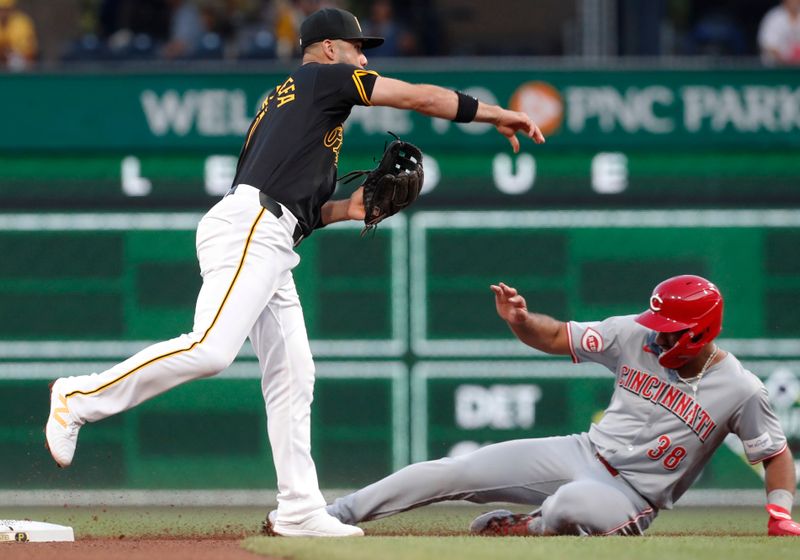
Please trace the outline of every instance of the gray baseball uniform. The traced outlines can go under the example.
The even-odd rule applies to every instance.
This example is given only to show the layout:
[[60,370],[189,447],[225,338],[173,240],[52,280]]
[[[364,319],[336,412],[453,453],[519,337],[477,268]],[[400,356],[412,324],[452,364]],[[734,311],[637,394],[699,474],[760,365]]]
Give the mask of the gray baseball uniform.
[[603,418],[586,433],[572,436],[512,441],[491,445],[466,455],[411,465],[357,492],[336,500],[327,510],[344,522],[353,523],[379,518],[438,501],[463,499],[477,503],[502,501],[543,506],[534,513],[540,521],[530,527],[537,533],[581,534],[642,534],[662,508],[668,509],[685,492],[729,433],[733,432],[742,439],[748,459],[755,464],[784,451],[787,441],[770,405],[764,385],[731,354],[709,368],[695,385],[680,380],[675,372],[659,366],[653,344],[655,333],[637,324],[630,315],[589,323],[567,323],[573,362],[597,361],[615,373],[615,391]]

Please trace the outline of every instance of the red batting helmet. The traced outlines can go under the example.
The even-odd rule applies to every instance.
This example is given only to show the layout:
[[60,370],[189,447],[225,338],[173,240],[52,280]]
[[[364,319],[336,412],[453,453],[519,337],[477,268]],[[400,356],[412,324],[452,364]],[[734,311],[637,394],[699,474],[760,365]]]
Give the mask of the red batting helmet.
[[722,326],[723,298],[718,288],[711,282],[701,277],[692,275],[682,275],[667,279],[656,286],[650,298],[650,309],[637,316],[635,320],[644,326],[658,332],[668,332],[687,331],[672,348],[660,354],[658,363],[667,368],[676,369],[682,366],[699,353],[701,349],[720,333]]

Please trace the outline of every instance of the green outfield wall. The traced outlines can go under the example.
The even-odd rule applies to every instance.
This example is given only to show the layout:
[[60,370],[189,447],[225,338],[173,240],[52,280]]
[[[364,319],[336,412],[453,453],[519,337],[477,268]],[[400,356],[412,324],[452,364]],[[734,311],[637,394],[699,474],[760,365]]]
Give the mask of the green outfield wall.
[[[546,133],[549,142],[543,146],[528,145],[515,157],[504,139],[487,124],[458,124],[383,107],[356,107],[346,123],[341,172],[371,165],[391,131],[421,146],[426,155],[426,186],[421,205],[431,207],[574,205],[767,205],[800,203],[800,165],[796,154],[800,144],[800,74],[791,70],[543,70],[534,68],[464,69],[441,68],[412,72],[390,72],[391,76],[463,89],[484,100],[529,112]],[[242,73],[0,74],[0,199],[11,208],[55,208],[206,207],[230,186],[243,136],[265,93],[285,76],[275,71]]]
[[[714,279],[727,297],[722,347],[735,353],[765,381],[796,455],[800,453],[800,124],[800,73],[788,70],[564,70],[475,66],[386,73],[397,77],[462,89],[483,99],[530,112],[549,138],[543,147],[524,142],[518,155],[487,125],[450,123],[383,108],[355,108],[347,126],[339,173],[372,166],[391,130],[425,151],[426,183],[416,209],[381,224],[374,236],[360,237],[358,224],[338,225],[316,232],[298,248],[303,260],[294,272],[319,373],[313,415],[313,452],[324,488],[356,487],[414,461],[461,453],[495,441],[582,431],[601,413],[613,388],[613,378],[601,368],[548,358],[517,342],[496,315],[489,284],[503,280],[524,292],[530,307],[564,319],[589,320],[640,311],[654,284],[670,274],[697,273]],[[275,487],[255,354],[246,344],[233,366],[216,378],[193,382],[111,419],[83,428],[74,467],[56,470],[43,446],[42,427],[48,410],[47,383],[56,377],[101,371],[151,343],[189,331],[200,278],[193,241],[199,217],[229,188],[243,135],[264,94],[285,75],[269,68],[265,72],[0,74],[0,318],[0,489],[267,489]],[[761,474],[746,464],[736,438],[730,438],[700,477],[701,488],[758,488]]]
[[[530,111],[550,134],[552,146],[589,149],[657,147],[676,150],[687,146],[766,147],[800,147],[800,78],[794,70],[740,70],[654,71],[650,70],[600,71],[570,69],[562,71],[530,69],[463,70],[438,68],[422,72],[391,72],[391,76],[415,82],[430,82],[471,92],[487,101]],[[284,73],[245,73],[20,74],[2,76],[3,103],[0,107],[0,119],[13,133],[0,138],[2,150],[108,150],[223,149],[238,151],[241,139],[266,92],[286,78]],[[356,108],[347,123],[346,147],[359,149],[368,148],[389,129],[414,140],[430,150],[467,144],[481,150],[504,146],[486,124],[461,125],[385,108]]]
[[[496,314],[488,284],[503,280],[523,290],[530,307],[559,317],[586,320],[639,311],[657,280],[687,271],[715,278],[728,300],[722,346],[733,351],[765,380],[795,450],[800,450],[800,326],[796,313],[800,291],[800,266],[793,254],[800,236],[800,210],[618,211],[421,212],[388,220],[372,238],[360,238],[357,224],[337,225],[315,233],[298,248],[303,260],[295,271],[319,372],[313,418],[313,446],[323,486],[350,487],[365,484],[412,461],[461,453],[491,442],[581,431],[600,415],[613,389],[613,378],[600,367],[547,358],[514,340]],[[233,366],[217,378],[194,382],[111,419],[83,428],[75,466],[65,472],[55,469],[42,445],[41,427],[48,411],[47,382],[55,377],[101,371],[151,342],[183,333],[191,327],[194,298],[200,283],[194,252],[195,213],[70,213],[0,214],[0,308],[4,318],[0,343],[0,385],[8,403],[0,414],[0,440],[5,458],[0,464],[5,488],[274,488],[257,364],[247,344]],[[748,466],[734,437],[722,448],[701,479],[704,488],[754,488],[760,484],[759,472]]]

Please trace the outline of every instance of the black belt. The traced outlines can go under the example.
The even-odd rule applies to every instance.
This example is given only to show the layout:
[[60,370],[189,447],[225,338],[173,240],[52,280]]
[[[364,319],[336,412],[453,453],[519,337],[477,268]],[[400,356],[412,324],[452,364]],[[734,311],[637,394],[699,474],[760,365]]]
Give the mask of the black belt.
[[[263,208],[279,219],[283,216],[283,206],[275,200],[263,192],[259,191],[259,201]],[[296,225],[292,236],[294,245],[297,246],[304,236],[301,228],[299,222]]]
[[276,201],[264,193],[259,191],[259,199],[260,203],[263,207],[277,218],[280,219],[283,215],[283,209],[281,205]]
[[[259,191],[259,199],[261,206],[278,219],[280,219],[283,215],[283,207],[278,202],[261,191]],[[292,237],[294,246],[297,246],[304,237],[302,229],[298,221],[295,227]],[[226,195],[232,195],[236,192],[238,185],[231,187]]]

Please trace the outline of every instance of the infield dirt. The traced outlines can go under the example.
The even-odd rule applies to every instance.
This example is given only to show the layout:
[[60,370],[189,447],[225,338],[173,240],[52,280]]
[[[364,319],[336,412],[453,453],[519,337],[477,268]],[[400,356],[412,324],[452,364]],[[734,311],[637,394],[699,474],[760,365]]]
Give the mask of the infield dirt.
[[240,545],[240,539],[212,539],[190,538],[181,539],[174,538],[148,538],[144,539],[130,538],[103,538],[82,540],[71,543],[10,543],[2,545],[0,556],[5,560],[43,560],[47,559],[70,560],[106,560],[110,558],[132,560],[265,560],[265,557],[244,550]]

